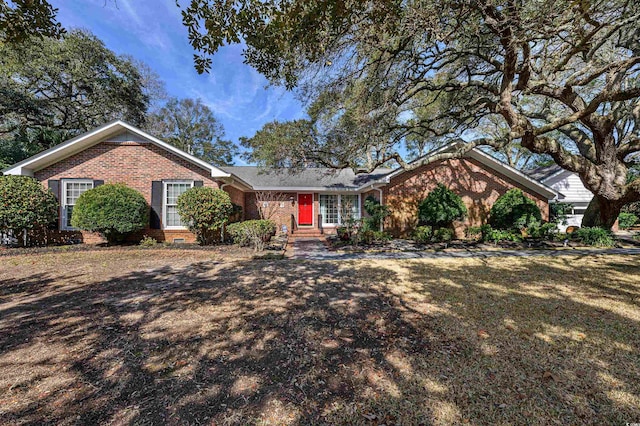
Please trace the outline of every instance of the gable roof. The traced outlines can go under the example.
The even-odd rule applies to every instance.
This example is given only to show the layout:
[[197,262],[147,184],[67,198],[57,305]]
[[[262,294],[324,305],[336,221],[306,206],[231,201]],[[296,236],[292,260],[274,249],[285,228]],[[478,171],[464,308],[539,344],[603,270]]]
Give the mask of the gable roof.
[[123,133],[134,135],[182,158],[210,172],[212,177],[227,178],[230,174],[202,160],[150,135],[143,131],[120,120],[116,120],[55,146],[20,162],[3,170],[3,174],[24,175],[32,176],[34,172],[69,157],[111,137],[116,137]]
[[551,165],[538,167],[534,169],[527,170],[526,173],[531,177],[542,182],[543,182],[559,174],[565,170],[556,164]]
[[295,171],[283,170],[271,170],[253,166],[237,166],[233,167],[222,167],[225,171],[237,177],[249,185],[255,190],[282,190],[295,191],[299,190],[310,191],[354,191],[371,184],[378,183],[393,170],[389,168],[379,168],[368,174],[356,174],[352,169],[310,168]]
[[[476,147],[462,155],[462,157],[472,158],[487,167],[502,174],[539,194],[552,199],[560,194],[554,189],[503,162],[484,152],[480,149]],[[410,165],[418,164],[438,154],[452,151],[459,146],[465,144],[461,139],[447,144],[426,154],[410,163]],[[387,182],[393,177],[401,174],[407,171],[406,169],[397,169],[386,177]]]

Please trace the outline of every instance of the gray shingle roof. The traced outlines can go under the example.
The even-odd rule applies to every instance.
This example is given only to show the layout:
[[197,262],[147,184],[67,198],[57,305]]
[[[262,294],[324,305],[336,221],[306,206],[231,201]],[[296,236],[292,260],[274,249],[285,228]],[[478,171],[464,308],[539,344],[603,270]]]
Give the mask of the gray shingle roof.
[[309,168],[294,172],[287,170],[275,171],[253,166],[234,166],[232,167],[220,167],[225,171],[234,175],[255,189],[278,188],[286,189],[301,188],[308,188],[328,190],[352,190],[377,181],[393,171],[389,168],[379,168],[368,174],[357,174],[351,169],[336,170],[327,168]]
[[531,170],[527,170],[524,172],[534,179],[542,182],[543,181],[561,171],[562,169],[561,167],[555,164],[551,164],[553,165],[539,167]]

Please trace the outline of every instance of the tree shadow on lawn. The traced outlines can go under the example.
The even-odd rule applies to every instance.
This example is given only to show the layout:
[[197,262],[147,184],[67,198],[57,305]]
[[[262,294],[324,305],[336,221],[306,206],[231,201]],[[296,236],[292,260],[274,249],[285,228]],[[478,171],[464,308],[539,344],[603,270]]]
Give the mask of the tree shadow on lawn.
[[[479,260],[441,264],[436,262],[352,263],[253,260],[230,263],[200,262],[179,270],[168,267],[127,274],[107,281],[78,285],[72,277],[37,274],[28,279],[3,283],[0,316],[0,422],[40,423],[192,424],[308,424],[312,423],[351,424],[449,424],[469,420],[473,423],[545,423],[552,419],[570,423],[607,422],[640,418],[637,402],[638,364],[638,320],[571,295],[562,286],[545,284],[538,276],[541,267],[549,279],[566,276],[568,265],[545,265],[543,260],[519,261],[518,267],[506,271],[499,258],[483,264]],[[637,315],[637,288],[627,283],[609,291],[591,282],[581,290],[622,303],[631,303]],[[625,262],[591,273],[620,275],[630,270]],[[509,278],[501,285],[495,277]]]
[[[446,384],[468,394],[470,399],[481,398],[486,391],[494,398],[499,391],[505,416],[516,416],[516,411],[526,410],[530,417],[521,417],[522,422],[530,423],[537,418],[555,419],[562,423],[621,424],[640,417],[640,267],[635,256],[629,256],[618,262],[610,262],[607,256],[589,256],[581,259],[577,257],[562,257],[554,259],[472,259],[435,267],[431,264],[414,262],[407,267],[410,285],[401,289],[408,300],[413,291],[429,299],[444,302],[449,314],[438,318],[437,324],[449,334],[463,336],[475,333],[481,341],[475,364],[464,358],[454,358],[450,367],[461,372]],[[483,389],[463,379],[470,377],[467,371],[480,366],[488,375],[477,379],[490,384]],[[467,413],[470,418],[482,419],[482,404],[471,404]]]

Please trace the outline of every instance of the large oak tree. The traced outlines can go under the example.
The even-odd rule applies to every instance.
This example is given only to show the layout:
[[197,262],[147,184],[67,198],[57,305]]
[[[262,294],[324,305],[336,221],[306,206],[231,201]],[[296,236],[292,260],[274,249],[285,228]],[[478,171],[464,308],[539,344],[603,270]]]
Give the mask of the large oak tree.
[[[357,125],[361,134],[346,142],[352,147],[336,153],[321,144],[333,144],[331,138],[321,138],[316,151],[306,151],[306,156],[317,155],[316,161],[335,167],[366,166],[370,168],[393,160],[404,167],[415,167],[404,156],[411,141],[464,137],[468,142],[459,152],[431,158],[431,161],[485,144],[499,150],[514,142],[534,153],[549,155],[561,167],[576,173],[595,195],[582,224],[610,227],[624,204],[640,199],[640,180],[627,180],[633,156],[640,150],[640,80],[640,3],[634,0],[464,0],[460,1],[410,0],[363,1],[359,0],[192,0],[183,12],[198,70],[205,71],[210,65],[210,57],[222,44],[246,42],[245,60],[274,82],[298,88],[312,99],[324,96],[322,111],[324,125],[336,128]],[[480,131],[489,119],[508,129],[502,138]]]
[[117,55],[106,47],[103,42],[87,31],[74,30],[64,34],[61,38],[33,37],[18,43],[0,44],[0,163],[11,164],[113,119],[123,119],[135,125],[142,125],[149,105],[162,84],[154,74],[129,57]]
[[170,98],[165,105],[152,112],[147,119],[146,127],[149,131],[171,144],[195,156],[218,166],[232,165],[234,156],[238,153],[237,145],[226,139],[223,127],[210,108],[199,99],[184,98],[184,99]]

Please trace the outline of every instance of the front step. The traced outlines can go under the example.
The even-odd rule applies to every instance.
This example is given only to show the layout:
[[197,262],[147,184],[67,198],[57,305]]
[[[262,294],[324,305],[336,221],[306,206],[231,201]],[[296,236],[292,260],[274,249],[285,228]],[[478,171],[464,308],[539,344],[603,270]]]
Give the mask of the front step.
[[320,230],[315,228],[313,229],[300,229],[296,230],[291,234],[297,237],[320,237],[324,235],[326,235]]

